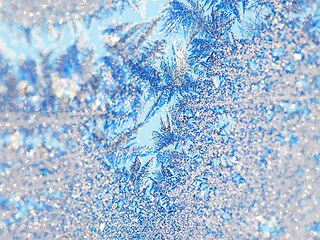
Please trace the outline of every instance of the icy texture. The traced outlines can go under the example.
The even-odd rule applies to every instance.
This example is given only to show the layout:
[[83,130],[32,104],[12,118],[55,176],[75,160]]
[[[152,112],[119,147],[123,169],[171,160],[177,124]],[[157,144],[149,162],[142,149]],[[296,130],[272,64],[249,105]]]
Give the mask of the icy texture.
[[[296,1],[172,1],[167,3],[159,16],[141,22],[123,23],[101,26],[104,52],[102,57],[80,36],[75,36],[75,42],[62,51],[59,47],[50,51],[38,50],[38,56],[20,57],[17,61],[0,52],[0,171],[0,235],[2,239],[263,239],[320,239],[320,152],[320,106],[319,101],[320,71],[319,34],[320,4],[314,0],[303,3]],[[49,35],[52,29],[61,31],[61,25],[49,24],[60,21],[58,15],[64,16],[61,24],[92,19],[103,22],[94,12],[98,5],[101,12],[121,11],[122,2],[76,3],[80,7],[75,9],[71,0],[61,6],[57,2],[45,3],[56,8],[41,11],[36,18],[29,14],[44,6],[39,3],[28,4],[24,0],[22,9],[28,13],[24,19],[11,7],[19,5],[9,2],[2,5],[3,18],[11,24],[22,24],[24,28],[40,28]],[[27,41],[32,48],[36,37],[32,35]],[[152,136],[146,139],[144,132],[151,132]],[[65,12],[72,12],[69,18]]]
[[67,1],[43,0],[5,0],[0,3],[1,18],[9,23],[21,25],[25,28],[30,30],[35,26],[40,27],[44,26],[49,29],[54,29],[66,23],[70,26],[75,25],[75,26],[85,19],[90,21],[93,18],[99,17],[102,18],[116,11],[122,11],[127,6],[131,7],[134,11],[142,13],[141,8],[143,1],[127,0],[121,1],[103,0],[89,0],[91,1],[83,0],[78,1],[76,0]]

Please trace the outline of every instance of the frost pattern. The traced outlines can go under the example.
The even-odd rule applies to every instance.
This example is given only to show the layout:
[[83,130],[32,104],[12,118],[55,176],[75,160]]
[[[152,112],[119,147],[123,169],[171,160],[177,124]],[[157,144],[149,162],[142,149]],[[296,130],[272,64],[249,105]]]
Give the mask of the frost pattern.
[[[171,0],[164,6],[160,15],[140,22],[132,22],[101,26],[104,50],[101,58],[77,29],[89,19],[104,22],[101,17],[104,13],[121,11],[126,4],[134,10],[139,7],[136,2],[83,2],[75,9],[73,1],[57,6],[57,2],[33,4],[4,2],[0,5],[6,23],[21,25],[30,47],[38,36],[32,29],[48,34],[60,30],[63,24],[71,25],[78,20],[74,42],[65,49],[42,50],[38,47],[38,55],[11,59],[1,48],[0,63],[0,157],[0,207],[0,236],[5,239],[191,239],[320,239],[319,183],[320,140],[319,101],[320,71],[319,36],[320,4],[316,1],[221,1]],[[153,131],[149,139],[143,139],[143,132]],[[25,6],[26,14],[21,16],[19,4]],[[57,37],[57,45],[61,44],[61,38]],[[43,8],[35,18],[38,8]]]

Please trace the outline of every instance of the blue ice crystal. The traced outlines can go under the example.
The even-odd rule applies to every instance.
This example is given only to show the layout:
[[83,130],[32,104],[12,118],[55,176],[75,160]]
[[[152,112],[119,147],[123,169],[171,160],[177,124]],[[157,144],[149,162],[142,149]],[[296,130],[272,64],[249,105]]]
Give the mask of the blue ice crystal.
[[35,1],[5,0],[0,3],[0,239],[320,239],[320,102],[320,2],[315,0],[306,1],[290,0],[175,0],[163,1],[129,0]]

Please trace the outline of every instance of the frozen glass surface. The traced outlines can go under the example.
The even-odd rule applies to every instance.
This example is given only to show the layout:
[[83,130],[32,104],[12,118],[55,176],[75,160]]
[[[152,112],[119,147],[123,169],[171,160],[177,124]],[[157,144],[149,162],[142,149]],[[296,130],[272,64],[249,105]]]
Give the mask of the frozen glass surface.
[[320,2],[315,0],[306,1],[290,0],[157,0],[64,0],[1,0],[0,8],[0,239],[320,239],[320,35]]

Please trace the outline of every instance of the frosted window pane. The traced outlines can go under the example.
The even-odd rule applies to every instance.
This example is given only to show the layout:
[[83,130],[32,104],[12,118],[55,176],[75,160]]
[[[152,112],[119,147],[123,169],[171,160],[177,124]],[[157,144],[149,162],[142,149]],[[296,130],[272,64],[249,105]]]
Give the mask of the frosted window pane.
[[4,0],[0,5],[0,239],[320,239],[320,233],[320,119],[319,95],[320,79],[320,1],[270,1],[258,0],[206,1],[202,0],[138,1],[107,0],[81,1],[36,1]]

